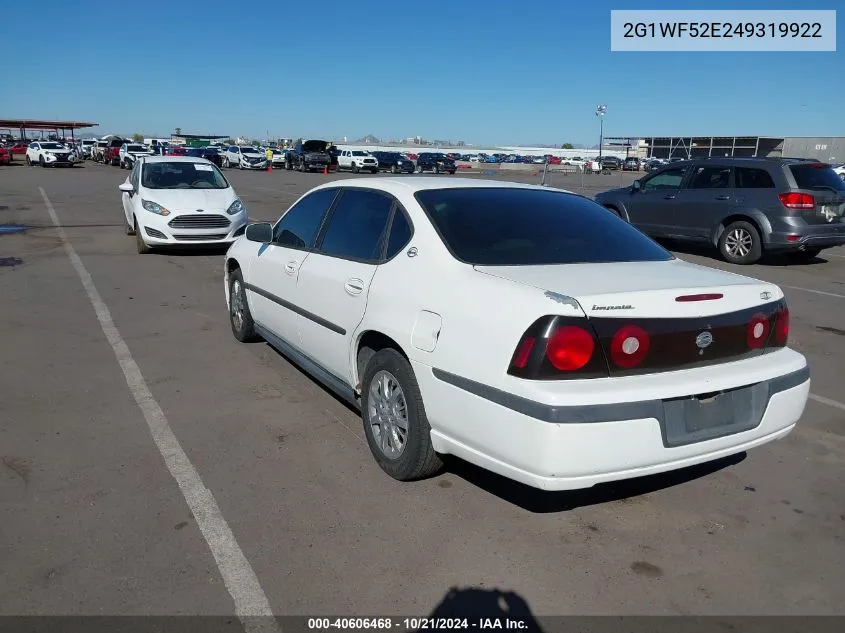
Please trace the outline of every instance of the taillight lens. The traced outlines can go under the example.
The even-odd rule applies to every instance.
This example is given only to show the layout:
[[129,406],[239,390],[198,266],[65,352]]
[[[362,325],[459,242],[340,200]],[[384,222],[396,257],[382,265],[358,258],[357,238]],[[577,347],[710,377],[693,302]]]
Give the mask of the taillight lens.
[[764,347],[769,337],[770,329],[770,319],[764,315],[759,313],[754,315],[747,325],[746,338],[749,349],[759,349]]
[[778,345],[783,346],[787,345],[790,325],[790,317],[788,308],[785,306],[776,313],[775,322],[775,340]]
[[546,356],[554,367],[561,371],[576,371],[586,366],[592,358],[595,348],[594,336],[583,327],[566,325],[557,329],[549,339],[546,350]]
[[650,345],[650,336],[645,330],[637,326],[629,325],[621,328],[615,333],[610,343],[610,359],[613,364],[622,369],[629,369],[640,365],[647,357]]
[[536,380],[558,380],[608,377],[609,373],[606,359],[594,330],[586,317],[565,317],[557,315],[548,315],[538,319],[526,330],[514,350],[508,370],[509,375]]
[[792,192],[779,194],[779,199],[783,206],[789,209],[800,210],[811,210],[815,208],[815,200],[812,195],[804,193]]

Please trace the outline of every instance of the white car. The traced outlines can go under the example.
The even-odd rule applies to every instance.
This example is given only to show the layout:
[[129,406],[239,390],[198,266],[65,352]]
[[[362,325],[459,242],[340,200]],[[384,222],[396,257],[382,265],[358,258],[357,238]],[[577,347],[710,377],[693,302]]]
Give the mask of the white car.
[[366,151],[360,150],[351,150],[345,149],[340,151],[338,158],[338,169],[348,169],[357,174],[362,170],[369,171],[374,174],[378,172],[378,162],[377,158]]
[[833,171],[844,181],[845,181],[845,164],[841,164],[833,167]]
[[63,144],[55,141],[37,141],[29,144],[25,156],[25,163],[30,166],[37,165],[44,167],[63,165],[68,166],[72,166],[78,162],[78,155],[73,151]]
[[241,169],[267,169],[266,159],[264,153],[252,146],[240,146],[234,145],[227,148],[222,157],[223,167],[229,168],[234,167]]
[[272,150],[273,152],[272,165],[274,168],[277,167],[283,168],[285,165],[285,158],[286,150],[277,148]]
[[133,143],[123,143],[119,151],[120,168],[131,169],[139,157],[152,156],[152,153],[146,145]]
[[139,158],[125,182],[120,185],[127,234],[136,236],[138,253],[146,254],[154,248],[165,246],[211,245],[227,245],[243,234],[247,221],[247,210],[221,171],[211,161],[192,157],[154,156]]
[[275,223],[251,224],[225,255],[225,290],[233,335],[240,341],[263,338],[362,411],[364,432],[374,457],[383,470],[396,479],[411,480],[435,473],[442,454],[451,454],[512,479],[546,490],[572,489],[676,469],[738,453],[787,435],[803,413],[811,384],[806,358],[788,347],[789,314],[781,289],[769,283],[681,261],[630,225],[587,199],[565,191],[500,181],[462,181],[399,177],[335,181],[315,188],[301,198]]

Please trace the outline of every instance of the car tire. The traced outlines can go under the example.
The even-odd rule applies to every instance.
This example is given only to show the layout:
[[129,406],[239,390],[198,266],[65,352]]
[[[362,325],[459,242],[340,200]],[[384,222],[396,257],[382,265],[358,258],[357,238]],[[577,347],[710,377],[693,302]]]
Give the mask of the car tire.
[[258,341],[260,338],[255,330],[255,326],[246,297],[246,292],[241,270],[236,268],[229,277],[229,320],[233,335],[239,342],[246,343]]
[[749,265],[757,262],[762,256],[762,244],[759,232],[754,225],[746,221],[737,221],[725,228],[718,241],[718,248],[723,259],[727,262],[742,265]]
[[138,254],[150,254],[152,251],[151,247],[143,240],[142,234],[139,226],[136,219],[135,226],[136,246]]
[[306,171],[306,165],[304,161],[301,161],[299,164],[299,170],[301,173],[305,173]]
[[439,175],[440,173],[440,169],[439,165],[435,164],[433,171],[435,175]]
[[398,174],[399,172],[399,170],[397,165],[393,165],[391,169],[391,172],[394,174]]
[[46,168],[47,166],[47,165],[43,157],[44,156],[39,156],[39,164],[42,168]]
[[25,156],[25,164],[30,167],[34,165],[33,164],[29,156],[27,156],[29,155]]
[[223,157],[222,162],[222,166],[227,169],[231,166],[227,157]]
[[127,221],[125,224],[125,234],[128,236],[135,236],[136,232],[134,224],[130,225]]
[[356,174],[360,173],[358,172],[360,171],[358,166],[354,163],[352,163],[352,172]]
[[449,173],[450,175],[454,175],[456,172],[456,170],[450,170]]
[[[375,460],[385,473],[398,481],[411,481],[426,478],[436,473],[442,466],[441,459],[433,448],[431,440],[431,429],[426,416],[422,395],[410,364],[400,353],[388,347],[374,354],[366,366],[362,380],[362,418],[366,439]],[[386,382],[397,399],[393,412],[387,409],[388,398],[382,399],[382,386]],[[390,445],[400,435],[402,422],[406,425],[403,444],[392,451]],[[382,431],[383,423],[391,425],[386,431]],[[382,438],[388,447],[382,449]]]
[[378,173],[378,169],[376,168],[375,168],[371,170],[371,173],[375,175],[376,174]]

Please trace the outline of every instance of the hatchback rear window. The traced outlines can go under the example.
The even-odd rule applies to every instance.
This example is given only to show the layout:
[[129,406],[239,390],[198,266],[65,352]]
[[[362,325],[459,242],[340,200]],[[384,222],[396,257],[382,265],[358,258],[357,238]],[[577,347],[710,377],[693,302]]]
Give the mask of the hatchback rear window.
[[446,245],[458,260],[475,265],[527,265],[672,260],[671,254],[638,230],[594,202],[576,195],[551,191],[515,188],[451,188],[420,191],[414,195],[426,212]]
[[845,192],[845,182],[827,165],[819,163],[808,163],[810,164],[791,165],[789,167],[796,181],[798,188],[803,189]]

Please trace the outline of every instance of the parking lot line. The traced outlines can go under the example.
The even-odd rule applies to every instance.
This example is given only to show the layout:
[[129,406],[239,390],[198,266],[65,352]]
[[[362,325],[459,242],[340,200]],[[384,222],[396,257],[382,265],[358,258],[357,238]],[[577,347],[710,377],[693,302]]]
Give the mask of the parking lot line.
[[147,423],[153,439],[169,471],[176,481],[212,553],[227,589],[234,600],[235,612],[248,632],[279,632],[280,628],[274,619],[269,602],[252,567],[240,548],[213,495],[204,485],[198,473],[175,436],[164,413],[150,391],[142,374],[113,320],[91,277],[64,231],[52,204],[43,188],[38,187],[59,238],[85,290],[99,322],[124,374],[128,386]]
[[825,397],[810,393],[809,398],[815,401],[826,405],[835,408],[845,411],[845,404],[839,402]]
[[843,299],[845,299],[845,295],[828,292],[806,288],[779,284],[781,287],[786,288],[793,289],[805,292],[827,296]]

